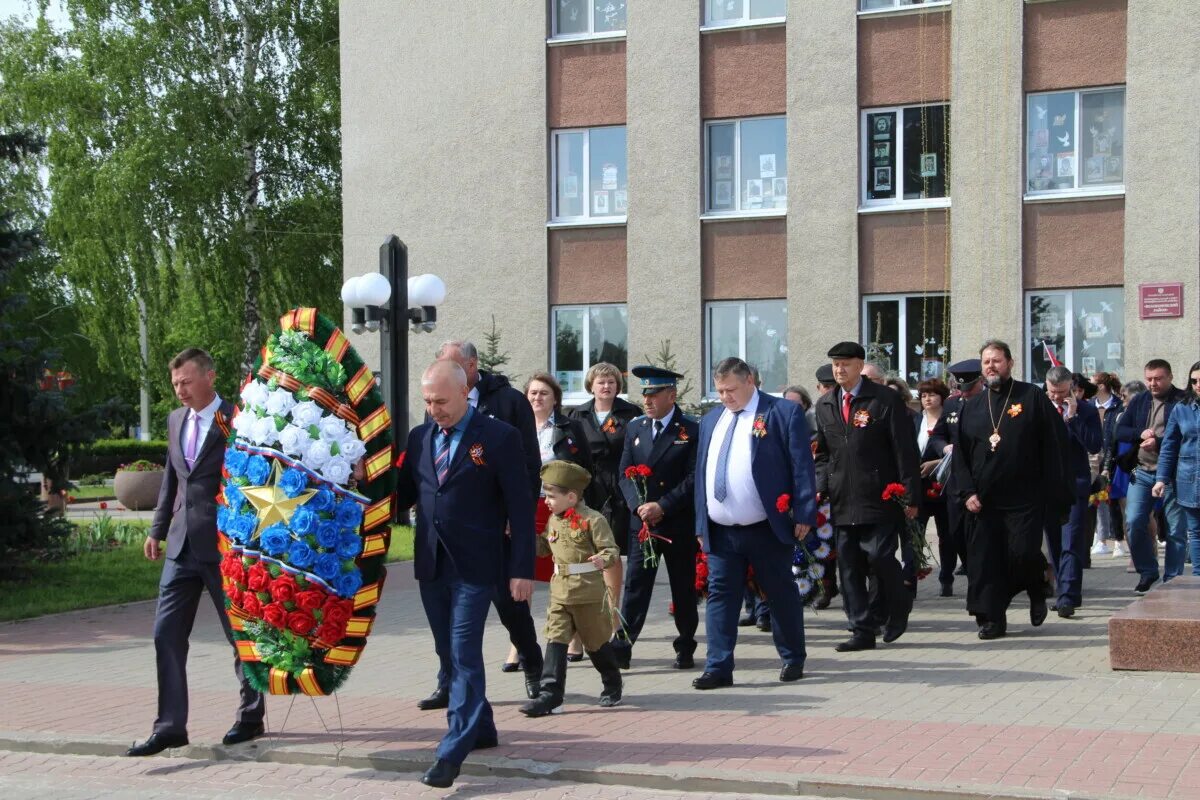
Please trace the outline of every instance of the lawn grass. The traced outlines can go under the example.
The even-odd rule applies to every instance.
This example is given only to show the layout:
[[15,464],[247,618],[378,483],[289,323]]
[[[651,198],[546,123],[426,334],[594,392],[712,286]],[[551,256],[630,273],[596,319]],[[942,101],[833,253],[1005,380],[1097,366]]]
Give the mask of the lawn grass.
[[[112,549],[83,553],[61,561],[36,563],[24,580],[0,582],[0,622],[27,618],[47,614],[153,599],[156,595],[163,562],[151,562],[143,557],[141,541],[132,541]],[[412,560],[413,555],[413,530],[409,527],[394,526],[387,562]]]
[[110,485],[91,485],[87,486],[78,486],[68,491],[68,495],[76,501],[90,501],[104,499],[115,499],[114,488]]

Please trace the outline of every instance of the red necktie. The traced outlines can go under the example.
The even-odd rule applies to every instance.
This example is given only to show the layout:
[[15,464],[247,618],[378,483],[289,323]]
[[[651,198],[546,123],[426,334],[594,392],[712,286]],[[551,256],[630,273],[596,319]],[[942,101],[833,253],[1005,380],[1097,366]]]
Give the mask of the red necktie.
[[843,392],[843,405],[842,409],[843,419],[845,423],[849,423],[850,418],[851,404],[853,396],[847,392]]

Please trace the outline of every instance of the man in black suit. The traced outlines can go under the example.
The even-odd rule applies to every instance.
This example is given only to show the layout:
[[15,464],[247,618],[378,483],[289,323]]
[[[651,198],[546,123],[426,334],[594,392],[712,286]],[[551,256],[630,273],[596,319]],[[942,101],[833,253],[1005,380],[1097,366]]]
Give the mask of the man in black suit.
[[[188,348],[170,362],[171,383],[183,407],[172,411],[168,419],[168,458],[151,528],[144,544],[144,557],[155,561],[163,554],[162,541],[166,539],[166,559],[160,580],[154,630],[158,683],[158,714],[151,737],[127,750],[129,756],[149,756],[170,748],[187,745],[188,694],[186,668],[189,638],[202,595],[207,591],[216,608],[226,637],[233,647],[233,638],[225,607],[219,564],[221,557],[217,547],[216,504],[233,406],[218,396],[214,390],[215,372],[211,355],[198,348]],[[235,647],[235,672],[240,684],[240,703],[235,724],[222,740],[227,746],[247,741],[263,734],[264,703],[262,694],[252,688],[245,677]]]
[[[964,524],[966,515],[964,500],[957,491],[955,471],[952,466],[943,490],[946,506],[950,541],[943,543],[939,541],[939,554],[940,566],[939,579],[942,589],[941,596],[952,596],[955,575],[965,576],[967,559]],[[976,358],[961,361],[949,366],[948,371],[953,378],[957,388],[955,395],[945,402],[940,423],[944,427],[946,440],[952,449],[956,445],[959,435],[961,410],[966,401],[982,392],[984,387],[980,360]],[[955,558],[961,566],[955,570]],[[969,613],[974,613],[968,606]]]
[[[541,488],[540,470],[541,466],[533,414],[529,403],[520,391],[512,387],[505,376],[479,371],[477,347],[469,341],[446,341],[439,348],[435,357],[440,361],[451,361],[460,365],[467,377],[469,406],[484,415],[502,421],[517,429],[524,453],[523,466],[529,476],[531,497],[537,498]],[[538,696],[544,657],[537,641],[536,628],[528,602],[514,600],[509,592],[499,591],[493,601],[498,617],[509,632],[510,640],[519,655],[524,668],[527,695],[532,699]],[[418,701],[418,709],[429,710],[448,708],[450,698],[449,685],[450,667],[448,656],[443,655],[440,660],[436,689],[430,696]]]
[[[695,587],[697,542],[695,538],[694,487],[698,423],[683,414],[676,404],[678,373],[651,366],[638,366],[631,371],[640,381],[646,414],[628,424],[619,470],[621,491],[630,509],[628,564],[622,610],[625,625],[613,643],[619,665],[628,669],[633,647],[645,622],[657,571],[657,563],[647,563],[637,533],[644,526],[671,541],[651,540],[651,545],[666,563],[675,611],[674,620],[679,635],[674,642],[674,669],[689,669],[694,666],[695,634],[699,623]],[[640,479],[625,477],[626,469],[640,466],[650,468],[650,476]],[[638,482],[645,486],[645,498],[639,497]]]
[[[828,351],[839,388],[817,400],[817,427],[816,464],[818,495],[829,498],[837,539],[838,558],[845,609],[854,632],[850,639],[836,646],[839,653],[875,648],[876,622],[872,617],[866,579],[870,571],[878,583],[881,610],[887,615],[883,640],[892,643],[905,632],[913,596],[904,586],[901,568],[895,557],[903,525],[917,516],[920,496],[919,456],[905,402],[894,390],[864,379],[865,350],[856,342],[841,342]],[[882,498],[886,485],[902,483],[911,504],[902,511],[897,501]]]

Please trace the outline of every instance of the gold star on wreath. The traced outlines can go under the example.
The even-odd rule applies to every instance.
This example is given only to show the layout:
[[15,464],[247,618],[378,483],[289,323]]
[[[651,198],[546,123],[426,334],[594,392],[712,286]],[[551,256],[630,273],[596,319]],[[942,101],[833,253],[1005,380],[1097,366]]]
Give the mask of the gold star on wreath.
[[276,522],[282,522],[285,526],[290,524],[290,520],[296,509],[305,503],[312,497],[317,494],[317,490],[309,489],[303,490],[295,498],[290,498],[278,485],[282,470],[279,460],[275,459],[269,484],[253,488],[243,488],[242,493],[257,512],[259,522],[254,535],[258,536],[267,528]]

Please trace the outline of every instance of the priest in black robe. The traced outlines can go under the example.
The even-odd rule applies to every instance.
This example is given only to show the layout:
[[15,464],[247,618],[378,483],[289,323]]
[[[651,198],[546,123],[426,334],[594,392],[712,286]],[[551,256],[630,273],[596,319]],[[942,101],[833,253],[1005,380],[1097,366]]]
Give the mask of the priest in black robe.
[[1041,549],[1045,520],[1065,518],[1072,501],[1063,454],[1067,451],[1065,429],[1042,387],[1012,379],[1013,357],[1007,343],[990,339],[979,352],[987,390],[967,401],[960,412],[959,441],[953,456],[956,488],[967,509],[968,609],[975,614],[981,639],[994,639],[1006,635],[1006,612],[1013,598],[1022,591],[1029,594],[1031,623],[1038,627],[1047,615],[1046,561]]

